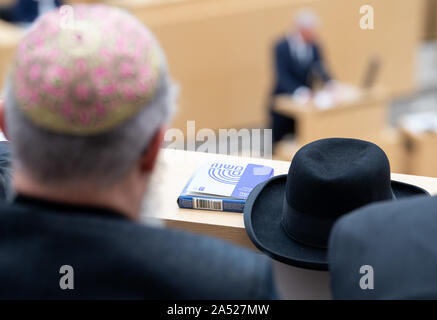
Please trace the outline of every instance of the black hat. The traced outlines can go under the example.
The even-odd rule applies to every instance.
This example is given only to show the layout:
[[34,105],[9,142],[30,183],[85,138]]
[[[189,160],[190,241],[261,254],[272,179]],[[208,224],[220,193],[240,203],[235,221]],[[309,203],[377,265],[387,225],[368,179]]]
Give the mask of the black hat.
[[292,160],[288,174],[274,177],[253,189],[248,198],[244,210],[244,220],[247,233],[254,244],[262,251],[274,258],[288,264],[309,269],[327,270],[327,245],[330,232],[334,222],[341,216],[368,203],[418,195],[429,195],[426,191],[416,186],[390,180],[390,168],[388,159],[383,150],[373,143],[354,139],[332,138],[315,141],[306,145],[299,150]]

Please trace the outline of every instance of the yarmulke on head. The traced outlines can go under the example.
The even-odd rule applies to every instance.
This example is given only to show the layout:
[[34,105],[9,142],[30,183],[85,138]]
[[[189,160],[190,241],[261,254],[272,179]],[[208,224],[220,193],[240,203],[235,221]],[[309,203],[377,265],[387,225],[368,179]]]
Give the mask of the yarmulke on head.
[[[52,11],[38,20],[21,42],[17,50],[12,72],[13,96],[20,111],[36,126],[59,133],[77,135],[88,135],[104,133],[121,125],[130,119],[154,97],[161,79],[164,61],[160,47],[150,31],[138,20],[123,10],[103,5],[74,5],[69,12],[62,9]],[[73,14],[70,18],[65,14]]]

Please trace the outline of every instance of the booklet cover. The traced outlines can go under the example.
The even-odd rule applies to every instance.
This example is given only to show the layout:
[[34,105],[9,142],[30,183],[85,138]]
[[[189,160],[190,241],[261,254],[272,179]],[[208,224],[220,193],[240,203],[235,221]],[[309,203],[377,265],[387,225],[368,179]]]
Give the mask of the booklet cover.
[[274,170],[270,167],[261,165],[246,163],[239,163],[221,162],[207,162],[197,169],[189,180],[178,199],[178,207],[185,208],[224,211],[243,212],[245,202],[249,194],[255,186],[273,176]]

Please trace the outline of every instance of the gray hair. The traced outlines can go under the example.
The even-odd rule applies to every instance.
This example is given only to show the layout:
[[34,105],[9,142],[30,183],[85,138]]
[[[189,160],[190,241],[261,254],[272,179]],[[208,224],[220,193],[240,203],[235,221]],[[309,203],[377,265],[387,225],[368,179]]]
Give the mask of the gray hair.
[[309,9],[300,9],[295,16],[294,21],[296,27],[299,28],[317,28],[320,23],[319,18],[314,12]]
[[96,135],[82,136],[65,135],[51,132],[34,125],[19,109],[13,94],[12,82],[8,79],[5,93],[7,133],[11,143],[14,168],[24,171],[29,176],[40,183],[48,185],[59,184],[69,185],[80,184],[95,186],[104,186],[119,181],[131,170],[142,154],[147,148],[152,138],[160,127],[168,122],[173,112],[175,91],[166,67],[163,67],[163,75],[157,90],[152,100],[133,117],[120,126],[108,132]]

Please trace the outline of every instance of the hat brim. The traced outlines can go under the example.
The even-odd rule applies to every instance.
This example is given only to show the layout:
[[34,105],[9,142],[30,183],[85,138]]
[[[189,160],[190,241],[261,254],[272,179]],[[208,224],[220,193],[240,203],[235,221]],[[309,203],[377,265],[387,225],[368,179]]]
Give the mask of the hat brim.
[[402,198],[414,196],[419,195],[430,195],[426,190],[417,186],[397,181],[392,180],[391,183],[392,188],[395,198]]
[[[250,194],[246,202],[244,210],[244,222],[246,231],[250,239],[258,249],[275,259],[284,263],[298,267],[315,270],[328,270],[327,249],[317,248],[305,245],[290,238],[283,229],[281,223],[283,201],[287,175],[279,175],[268,180],[255,187]],[[400,182],[392,181],[392,186],[393,192],[396,198],[402,198],[417,195],[422,195],[429,194],[425,190],[415,186]]]

